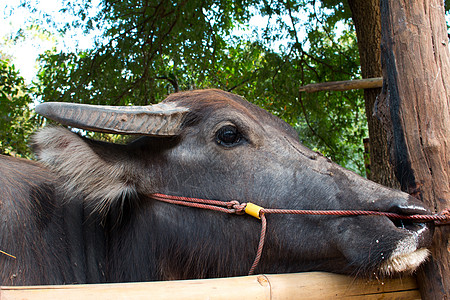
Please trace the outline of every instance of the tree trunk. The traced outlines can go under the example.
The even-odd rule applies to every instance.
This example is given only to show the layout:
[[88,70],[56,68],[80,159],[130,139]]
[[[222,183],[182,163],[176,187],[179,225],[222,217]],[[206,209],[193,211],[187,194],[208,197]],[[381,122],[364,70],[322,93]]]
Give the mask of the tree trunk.
[[[394,162],[396,175],[401,184],[402,189],[420,198],[437,212],[450,207],[450,116],[449,108],[450,94],[450,59],[447,32],[444,16],[444,4],[442,0],[405,0],[399,1],[381,0],[382,40],[381,46],[384,83],[379,105],[379,113],[384,119],[384,124],[390,124],[389,143],[391,158]],[[432,249],[432,257],[418,274],[418,281],[423,299],[448,299],[450,295],[450,226],[436,227]]]
[[[361,67],[362,77],[367,78],[382,77],[380,45],[381,30],[380,15],[380,0],[347,0],[352,13],[352,17],[355,27],[357,36]],[[394,171],[389,161],[389,156],[387,144],[386,132],[381,125],[380,120],[373,114],[375,100],[380,93],[382,88],[364,89],[365,108],[369,132],[369,145],[370,169],[367,173],[367,177],[372,180],[386,186],[398,188],[400,187],[394,175]]]

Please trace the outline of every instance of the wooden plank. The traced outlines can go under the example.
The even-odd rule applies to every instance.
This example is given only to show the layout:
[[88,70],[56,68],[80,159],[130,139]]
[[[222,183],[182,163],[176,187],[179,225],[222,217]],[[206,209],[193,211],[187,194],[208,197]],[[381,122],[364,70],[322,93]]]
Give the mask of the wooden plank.
[[319,83],[310,84],[300,87],[298,91],[304,91],[309,93],[327,90],[338,91],[342,91],[354,89],[361,89],[378,88],[382,87],[383,79],[381,76],[376,78],[372,78],[355,80],[342,81],[338,81]]
[[[287,274],[277,275],[268,275],[272,289],[272,299],[276,300],[281,299],[358,299],[420,299],[420,295],[418,291],[415,279],[411,277],[388,279],[380,281],[376,280],[371,280],[357,279],[347,276],[328,273],[316,272],[293,274],[291,278],[286,278]],[[401,292],[407,298],[401,298]]]
[[421,299],[415,281],[411,276],[380,281],[375,280],[371,281],[346,276],[320,272],[272,275],[259,275],[242,277],[211,279],[137,283],[74,285],[12,287],[0,287],[0,299],[4,300],[33,299],[31,300],[52,299],[76,300],[83,299],[91,300],[130,299],[256,299],[271,299],[275,300],[290,299]]
[[140,283],[104,284],[81,285],[21,287],[1,287],[0,300],[11,300],[28,299],[38,300],[51,299],[78,300],[82,299],[87,300],[136,299],[136,300],[153,299],[183,299],[190,300],[207,298],[220,300],[231,299],[244,299],[248,297],[259,300],[270,299],[270,288],[266,282],[259,284],[257,275],[248,277],[241,277],[218,279],[173,281],[168,281]]

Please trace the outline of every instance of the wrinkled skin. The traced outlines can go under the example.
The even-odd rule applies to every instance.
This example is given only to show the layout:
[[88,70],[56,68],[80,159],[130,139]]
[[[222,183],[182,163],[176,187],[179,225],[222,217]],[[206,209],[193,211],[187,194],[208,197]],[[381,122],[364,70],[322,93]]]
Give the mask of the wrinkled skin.
[[[428,210],[418,201],[404,193],[383,187],[346,170],[300,144],[296,131],[279,119],[235,95],[215,90],[207,90],[173,94],[164,101],[190,108],[180,133],[173,137],[142,137],[127,145],[117,145],[88,140],[61,128],[48,128],[35,137],[35,153],[65,184],[59,188],[71,193],[83,194],[86,209],[93,219],[102,219],[102,233],[96,235],[99,248],[95,256],[100,258],[89,267],[95,269],[105,265],[104,277],[85,281],[132,281],[193,278],[246,275],[253,261],[259,237],[260,221],[248,215],[238,216],[168,204],[151,199],[147,196],[154,192],[227,201],[233,199],[243,202],[252,202],[267,208],[312,209],[352,209],[384,211],[405,214],[429,214]],[[430,242],[431,230],[423,224],[397,223],[380,216],[338,217],[282,215],[269,215],[267,238],[262,257],[256,273],[275,273],[319,270],[359,275],[384,274],[413,270],[428,256],[425,248]]]

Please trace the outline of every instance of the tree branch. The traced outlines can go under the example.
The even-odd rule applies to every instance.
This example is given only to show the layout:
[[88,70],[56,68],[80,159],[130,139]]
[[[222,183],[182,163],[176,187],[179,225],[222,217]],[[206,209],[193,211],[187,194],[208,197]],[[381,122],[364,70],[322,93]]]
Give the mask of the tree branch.
[[354,80],[338,81],[319,83],[308,84],[300,87],[298,91],[302,92],[304,91],[309,93],[328,90],[337,91],[342,91],[356,89],[361,89],[380,88],[382,87],[383,79],[381,76],[376,78],[371,78]]

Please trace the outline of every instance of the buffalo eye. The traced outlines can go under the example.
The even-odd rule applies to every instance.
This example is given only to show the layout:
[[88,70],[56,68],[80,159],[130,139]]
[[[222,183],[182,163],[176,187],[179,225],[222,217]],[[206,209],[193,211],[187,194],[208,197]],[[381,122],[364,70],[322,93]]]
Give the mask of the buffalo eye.
[[216,140],[217,144],[224,146],[229,147],[233,146],[237,144],[241,141],[241,136],[236,127],[232,125],[226,125],[219,129],[216,134]]

